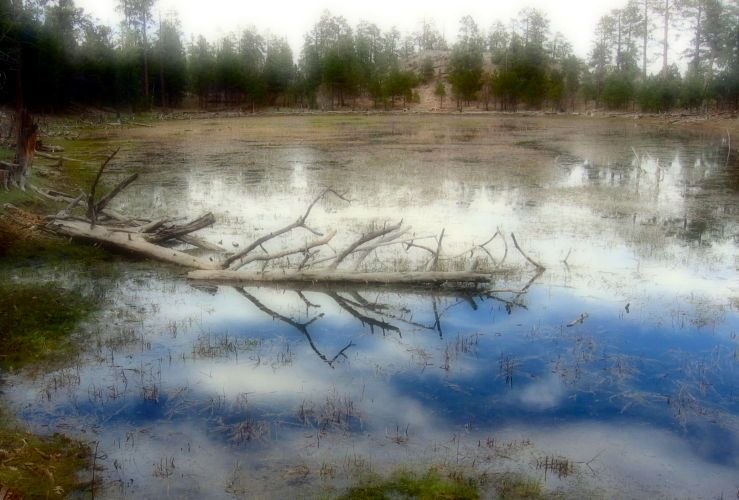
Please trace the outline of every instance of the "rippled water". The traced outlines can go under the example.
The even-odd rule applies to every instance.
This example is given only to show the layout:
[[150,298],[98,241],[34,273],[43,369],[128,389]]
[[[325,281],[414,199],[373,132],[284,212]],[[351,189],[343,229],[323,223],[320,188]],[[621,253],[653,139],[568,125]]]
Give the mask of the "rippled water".
[[[221,496],[275,497],[330,494],[370,470],[449,464],[480,472],[521,471],[570,496],[625,497],[732,498],[739,490],[739,331],[737,255],[739,177],[736,156],[729,155],[721,136],[681,134],[622,121],[465,117],[285,117],[165,123],[154,129],[113,132],[100,143],[124,142],[117,172],[141,171],[143,183],[120,201],[119,209],[134,213],[191,216],[213,210],[218,223],[202,235],[229,248],[293,221],[322,187],[347,190],[353,203],[326,199],[310,217],[316,227],[339,229],[338,247],[370,224],[402,219],[422,236],[446,229],[445,252],[451,256],[500,232],[515,232],[524,249],[548,268],[540,275],[511,248],[505,258],[511,272],[494,287],[508,292],[395,290],[383,288],[320,288],[230,287],[189,283],[180,272],[153,264],[133,266],[109,284],[108,304],[81,332],[89,339],[81,361],[61,370],[12,378],[7,398],[25,420],[44,429],[66,432],[99,442],[106,497]],[[368,267],[417,265],[424,256],[390,250]],[[565,472],[549,470],[547,457],[568,461]],[[498,263],[505,249],[500,238],[489,249]],[[73,279],[96,280],[84,272]]]

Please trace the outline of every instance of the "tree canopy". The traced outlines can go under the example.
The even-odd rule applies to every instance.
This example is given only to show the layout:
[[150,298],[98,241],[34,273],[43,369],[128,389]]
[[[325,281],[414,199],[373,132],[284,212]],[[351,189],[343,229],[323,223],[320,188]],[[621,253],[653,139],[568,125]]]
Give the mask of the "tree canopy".
[[[484,31],[471,16],[462,17],[454,43],[450,44],[431,20],[423,19],[413,33],[403,34],[395,28],[384,30],[366,20],[352,27],[345,18],[326,11],[304,37],[303,47],[295,54],[286,39],[250,28],[211,41],[200,35],[186,39],[176,13],[159,14],[156,0],[116,0],[121,22],[116,27],[101,24],[69,0],[0,0],[0,103],[21,103],[36,111],[57,112],[78,104],[128,109],[167,108],[195,102],[200,106],[239,106],[253,109],[263,106],[293,106],[335,108],[371,105],[386,108],[418,99],[417,87],[422,85],[442,103],[448,88],[458,107],[492,105],[498,109],[573,109],[578,105],[662,112],[675,108],[736,110],[739,105],[739,8],[733,0],[626,0],[624,5],[605,14],[594,28],[591,48],[585,60],[575,56],[565,34],[553,33],[545,12],[526,8],[508,23],[497,22]],[[687,49],[678,53],[672,49],[677,36],[686,41]]]

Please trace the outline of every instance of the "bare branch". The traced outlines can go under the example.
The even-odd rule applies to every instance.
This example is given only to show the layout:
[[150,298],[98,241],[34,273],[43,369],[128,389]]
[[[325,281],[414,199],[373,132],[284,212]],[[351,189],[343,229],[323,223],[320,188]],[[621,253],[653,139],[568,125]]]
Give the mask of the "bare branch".
[[259,238],[250,244],[241,251],[224,260],[224,266],[229,267],[235,262],[248,254],[268,241],[297,228],[303,228],[319,236],[323,236],[316,231],[307,227],[305,223],[313,208],[319,200],[328,194],[333,194],[341,199],[345,201],[349,201],[345,196],[330,188],[321,192],[311,203],[308,207],[305,213],[294,222],[282,228],[272,232]]
[[[411,248],[418,248],[424,250],[428,252],[433,256],[435,254],[434,250],[429,247],[422,245],[417,244],[416,245],[415,240],[412,240],[406,243],[406,251],[410,249]],[[436,238],[435,236],[432,238]]]
[[355,262],[354,271],[358,270],[362,263],[370,254],[373,251],[379,247],[386,245],[396,240],[410,231],[411,227],[402,228],[395,232],[388,234],[381,238],[374,244],[363,247],[357,251],[359,254]]
[[265,255],[252,256],[240,262],[236,265],[231,268],[237,270],[254,261],[269,261],[285,257],[290,255],[307,253],[310,249],[327,244],[336,234],[336,230],[331,230],[323,237],[306,243],[300,247],[288,249],[272,254],[268,253]]
[[78,197],[73,200],[63,209],[56,214],[55,218],[59,219],[63,219],[69,217],[76,206],[86,197],[86,193],[81,193]]
[[497,228],[497,232],[499,233],[504,244],[504,253],[503,257],[498,265],[502,265],[505,261],[507,257],[508,252],[508,248],[507,241],[504,234],[500,231],[500,228]]
[[304,269],[307,264],[308,264],[309,260],[316,256],[319,252],[320,251],[315,251],[311,252],[306,252],[304,257],[298,267],[298,271]]
[[342,200],[347,202],[351,202],[351,200],[345,197],[345,194],[341,194],[331,188],[327,188],[318,195],[311,203],[306,210],[303,216],[299,219],[301,223],[305,223],[311,211],[318,201],[328,194],[332,194]]
[[102,197],[100,201],[95,205],[95,213],[98,214],[102,212],[110,202],[115,197],[127,187],[131,184],[138,179],[138,173],[134,173],[127,178],[121,182],[115,187],[109,193]]
[[437,302],[437,297],[432,295],[432,304],[435,321],[434,326],[438,332],[440,338],[443,338],[443,333],[441,323],[441,317],[438,311]]
[[91,220],[91,224],[94,228],[97,216],[96,206],[95,203],[96,189],[105,169],[112,159],[116,156],[120,149],[120,147],[107,156],[107,157],[103,162],[91,186],[88,198],[88,205],[87,216]]
[[348,246],[344,251],[339,254],[329,268],[335,270],[341,263],[344,259],[364,244],[388,234],[397,231],[402,225],[402,219],[397,225],[390,226],[374,231],[365,234]]
[[515,247],[524,258],[538,269],[542,271],[546,269],[544,266],[538,263],[532,259],[522,250],[518,244],[516,239],[514,233],[510,233]]
[[[356,249],[352,251],[352,255],[354,253],[363,252],[366,248],[370,248],[372,250],[383,247],[387,246],[411,243],[415,241],[436,238],[432,234],[427,236],[416,237],[400,240],[394,241],[390,241],[382,243],[379,242],[375,244],[370,245],[367,247],[361,247]],[[311,263],[311,266],[334,260],[337,256],[329,256],[315,261]]]
[[432,271],[436,270],[438,266],[438,262],[441,251],[443,238],[445,233],[445,229],[443,229],[437,241],[437,248],[435,252],[433,252],[433,257],[429,263],[426,268],[427,271]]

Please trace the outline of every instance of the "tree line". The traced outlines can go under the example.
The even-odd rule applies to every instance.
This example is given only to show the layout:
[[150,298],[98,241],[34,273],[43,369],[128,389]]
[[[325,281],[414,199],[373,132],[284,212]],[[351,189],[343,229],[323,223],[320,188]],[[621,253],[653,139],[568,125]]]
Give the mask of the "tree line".
[[[305,35],[302,51],[296,56],[284,37],[262,35],[255,27],[211,41],[200,35],[186,41],[176,14],[161,15],[155,12],[156,0],[116,0],[121,23],[113,28],[95,21],[71,0],[0,0],[0,102],[46,112],[65,111],[73,105],[103,106],[127,109],[172,108],[182,105],[188,95],[202,107],[231,106],[254,109],[265,106],[290,106],[336,108],[362,105],[388,109],[417,100],[420,85],[429,86],[443,108],[446,98],[457,107],[473,106],[504,110],[533,109],[572,110],[583,104],[612,109],[664,112],[677,108],[698,110],[739,108],[739,8],[734,0],[633,0],[601,17],[595,28],[591,50],[585,60],[576,56],[563,33],[552,33],[545,13],[535,9],[524,9],[509,23],[498,22],[484,31],[471,16],[462,17],[454,45],[449,45],[432,21],[423,21],[416,32],[404,35],[396,29],[383,30],[368,21],[352,26],[342,17],[326,12]],[[689,41],[688,49],[678,55],[672,46],[677,34]]]

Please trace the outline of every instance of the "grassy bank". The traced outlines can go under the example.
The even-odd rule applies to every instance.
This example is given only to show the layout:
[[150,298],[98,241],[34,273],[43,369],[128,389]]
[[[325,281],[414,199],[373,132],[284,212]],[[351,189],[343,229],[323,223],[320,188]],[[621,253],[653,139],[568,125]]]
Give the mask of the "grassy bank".
[[445,470],[439,467],[432,467],[423,474],[401,469],[386,477],[371,475],[365,478],[338,497],[341,500],[358,500],[370,499],[377,500],[401,498],[405,499],[436,500],[447,499],[472,500],[480,498],[519,499],[545,499],[540,482],[519,474],[508,473],[495,475],[481,474],[470,476],[456,470]]
[[[82,479],[79,472],[89,470],[90,460],[90,450],[88,446],[79,441],[57,434],[50,436],[40,436],[29,432],[18,426],[4,410],[0,409],[0,486],[8,489],[19,498],[64,498],[77,491],[85,490],[90,483]],[[12,495],[8,498],[17,498]]]
[[[50,238],[28,228],[13,223],[0,209],[0,381],[3,373],[46,364],[67,364],[77,355],[79,344],[74,335],[80,324],[96,309],[98,301],[68,283],[55,282],[44,276],[45,271],[99,262],[107,256],[102,250],[70,243],[65,240]],[[34,434],[23,428],[0,403],[0,486],[9,489],[12,498],[61,498],[85,489],[90,485],[79,476],[84,471],[89,470],[90,450],[84,442],[58,434],[47,436]],[[13,201],[24,206],[38,204],[28,194],[17,192],[4,193],[5,202]]]
[[90,300],[75,290],[67,290],[56,284],[15,284],[0,281],[0,370],[15,370],[33,364],[70,355],[74,349],[74,343],[70,336],[80,321],[87,317],[94,305]]

